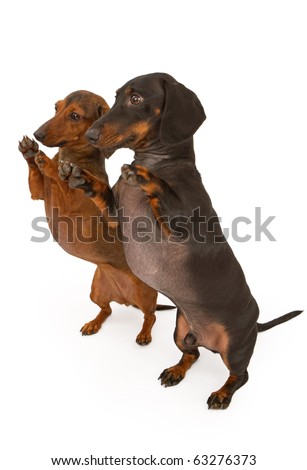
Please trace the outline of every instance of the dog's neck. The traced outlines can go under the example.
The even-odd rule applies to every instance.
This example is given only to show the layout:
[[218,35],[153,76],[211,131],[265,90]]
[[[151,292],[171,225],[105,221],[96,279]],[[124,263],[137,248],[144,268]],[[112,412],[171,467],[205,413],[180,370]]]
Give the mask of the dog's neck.
[[90,145],[86,145],[79,148],[75,148],[63,147],[59,149],[59,160],[67,161],[67,162],[75,164],[84,169],[94,174],[98,177],[104,181],[109,181],[105,169],[105,158],[109,158],[112,152],[105,150],[96,148]]
[[193,142],[193,138],[189,139],[176,145],[170,145],[168,146],[159,142],[156,143],[145,149],[139,149],[135,150],[135,156],[134,154],[135,163],[146,167],[151,168],[157,165],[165,164],[166,165],[170,163],[170,161],[174,162],[185,161],[191,163],[195,163],[195,156]]

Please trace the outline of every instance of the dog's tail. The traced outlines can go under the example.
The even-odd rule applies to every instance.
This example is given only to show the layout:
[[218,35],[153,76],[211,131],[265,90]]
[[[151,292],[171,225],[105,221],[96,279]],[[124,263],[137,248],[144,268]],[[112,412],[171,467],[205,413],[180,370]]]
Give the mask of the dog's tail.
[[257,323],[258,331],[258,332],[262,332],[272,328],[280,324],[288,321],[294,318],[303,312],[304,311],[292,311],[271,321],[264,323]]
[[157,304],[156,307],[155,311],[165,310],[174,309],[177,307],[170,305],[165,305]]
[[[155,310],[155,311],[168,310],[177,308],[176,306],[170,305],[165,305],[157,304]],[[141,308],[136,305],[133,305],[134,308],[140,309]]]

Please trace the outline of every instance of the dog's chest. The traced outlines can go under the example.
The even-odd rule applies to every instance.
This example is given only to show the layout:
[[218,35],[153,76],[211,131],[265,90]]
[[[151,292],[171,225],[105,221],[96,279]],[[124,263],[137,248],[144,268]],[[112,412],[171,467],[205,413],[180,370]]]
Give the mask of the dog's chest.
[[178,272],[178,260],[183,267],[188,253],[185,246],[169,242],[162,233],[160,228],[155,219],[151,208],[147,198],[143,191],[137,186],[131,186],[122,181],[117,184],[117,202],[119,209],[119,213],[120,223],[125,254],[128,264],[134,273],[144,281],[156,289],[171,296],[173,289],[172,284],[178,282],[177,277],[185,276],[184,268]]
[[131,186],[124,182],[120,182],[118,189],[118,201],[120,225],[123,237],[124,248],[127,258],[131,259],[131,264],[136,265],[138,269],[149,268],[153,273],[156,269],[156,260],[157,252],[163,252],[166,248],[161,232],[157,225],[147,198],[142,190],[136,186]]
[[47,178],[45,181],[45,209],[49,227],[54,239],[64,250],[70,254],[95,263],[103,261],[108,255],[104,256],[103,245],[104,228],[100,214],[94,203],[89,198],[85,198],[81,192],[67,188],[66,192],[60,191],[57,184],[52,184]]

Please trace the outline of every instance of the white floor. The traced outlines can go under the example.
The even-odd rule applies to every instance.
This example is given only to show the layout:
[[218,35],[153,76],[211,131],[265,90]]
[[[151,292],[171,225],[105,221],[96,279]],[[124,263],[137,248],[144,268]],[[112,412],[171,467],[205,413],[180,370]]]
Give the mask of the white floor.
[[[301,434],[306,412],[304,407],[306,315],[260,335],[254,356],[249,368],[250,380],[234,397],[228,411],[209,411],[205,402],[210,393],[222,385],[228,374],[218,355],[203,350],[200,358],[179,386],[166,389],[161,387],[157,378],[163,369],[177,362],[180,355],[172,340],[175,318],[175,311],[159,311],[152,344],[142,348],[133,341],[141,324],[141,314],[135,309],[114,305],[114,313],[96,336],[82,338],[78,329],[98,311],[88,298],[92,266],[67,256],[55,245],[47,247],[34,245],[24,255],[23,262],[11,282],[15,282],[15,288],[10,287],[11,301],[2,322],[2,424],[5,423],[5,440],[6,468],[50,469],[50,457],[126,457],[133,456],[180,457],[193,460],[196,455],[211,454],[253,454],[257,456],[257,468],[299,468],[304,454],[305,437]],[[262,314],[267,320],[289,310],[288,296],[276,289],[278,308]],[[261,300],[263,304],[273,305],[274,301],[269,294]],[[294,295],[291,301],[293,307],[301,307],[300,301]]]

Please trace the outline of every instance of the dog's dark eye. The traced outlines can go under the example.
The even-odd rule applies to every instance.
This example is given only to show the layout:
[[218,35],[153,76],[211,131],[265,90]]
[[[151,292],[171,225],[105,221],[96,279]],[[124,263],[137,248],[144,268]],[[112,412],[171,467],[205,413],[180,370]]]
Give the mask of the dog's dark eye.
[[74,112],[73,111],[70,115],[71,119],[76,121],[80,119],[80,115]]
[[130,97],[130,101],[133,105],[137,105],[141,103],[142,100],[140,96],[136,94],[132,94]]
[[58,109],[58,105],[56,104],[54,105],[55,111],[56,113]]

